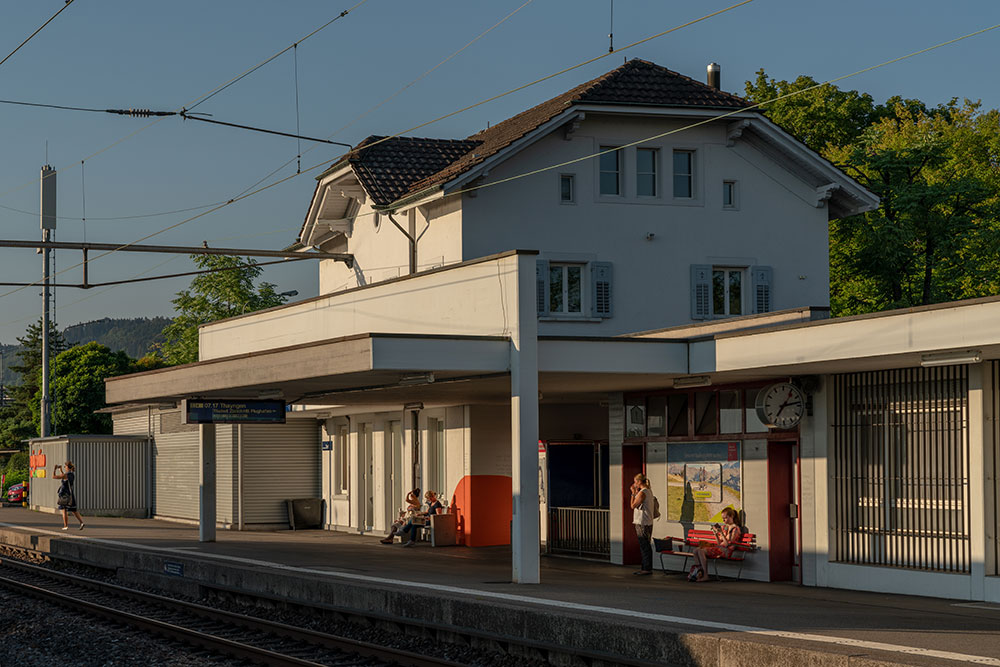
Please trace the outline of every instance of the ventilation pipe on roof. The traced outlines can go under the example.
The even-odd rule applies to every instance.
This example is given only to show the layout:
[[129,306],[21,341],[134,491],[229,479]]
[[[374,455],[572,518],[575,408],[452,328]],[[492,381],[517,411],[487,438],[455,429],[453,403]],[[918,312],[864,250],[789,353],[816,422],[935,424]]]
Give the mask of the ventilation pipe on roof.
[[710,62],[707,67],[707,84],[711,87],[717,90],[721,90],[721,68],[716,62]]

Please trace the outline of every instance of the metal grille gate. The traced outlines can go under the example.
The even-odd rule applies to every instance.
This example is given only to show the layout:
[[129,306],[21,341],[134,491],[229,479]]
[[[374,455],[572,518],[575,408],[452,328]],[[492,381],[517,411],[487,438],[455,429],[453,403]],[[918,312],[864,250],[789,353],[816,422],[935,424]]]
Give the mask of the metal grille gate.
[[835,377],[834,437],[830,460],[834,490],[833,517],[835,559],[841,562],[956,572],[970,572],[969,503],[968,370],[965,365],[930,368],[914,368],[840,375]]

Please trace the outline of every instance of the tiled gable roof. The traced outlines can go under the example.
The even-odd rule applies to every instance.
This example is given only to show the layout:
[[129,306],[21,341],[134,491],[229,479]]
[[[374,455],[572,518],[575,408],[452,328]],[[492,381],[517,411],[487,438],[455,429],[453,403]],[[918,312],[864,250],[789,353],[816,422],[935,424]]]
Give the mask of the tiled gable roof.
[[378,206],[385,206],[397,200],[407,192],[412,184],[441,171],[476,147],[480,142],[469,140],[454,140],[408,137],[395,137],[377,144],[384,137],[370,136],[358,145],[347,158],[362,185]]
[[384,206],[402,198],[445,183],[474,167],[560,114],[574,104],[610,104],[628,106],[692,107],[731,110],[747,107],[750,103],[737,96],[723,92],[651,62],[635,59],[611,71],[463,140],[415,139],[400,137],[364,149],[380,137],[370,137],[360,144],[348,158],[365,188],[378,205]]

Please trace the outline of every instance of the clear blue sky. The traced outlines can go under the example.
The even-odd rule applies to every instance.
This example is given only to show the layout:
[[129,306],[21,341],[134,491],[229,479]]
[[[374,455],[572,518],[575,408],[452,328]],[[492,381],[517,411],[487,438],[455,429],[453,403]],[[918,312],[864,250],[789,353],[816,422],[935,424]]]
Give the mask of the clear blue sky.
[[[292,43],[353,4],[354,0],[136,2],[132,0],[78,0],[0,68],[0,98],[87,107],[177,109]],[[819,3],[796,0],[756,0],[750,4],[421,130],[422,136],[463,137],[621,64],[623,56],[644,58],[702,80],[709,61],[721,63],[723,89],[739,93],[758,68],[782,79],[807,74],[824,81],[1000,22],[1000,3],[991,1],[859,0]],[[302,134],[325,137],[409,82],[522,4],[523,0],[465,1],[371,0],[298,47],[300,122]],[[85,162],[86,240],[93,242],[128,242],[184,219],[185,214],[111,221],[96,218],[141,215],[208,204],[231,198],[296,154],[296,141],[168,118]],[[534,0],[501,26],[403,94],[332,138],[352,144],[369,135],[393,133],[608,51],[609,0]],[[81,160],[136,131],[150,121],[112,116],[0,105],[3,157],[0,168],[0,238],[39,239],[37,174],[46,157],[59,171],[59,211],[58,240],[78,241],[84,238]],[[880,101],[896,93],[935,105],[953,97],[979,99],[988,107],[1000,106],[995,69],[1000,29],[840,83],[841,87],[867,91]],[[281,248],[294,241],[313,190],[317,170],[150,240],[146,243]],[[220,120],[295,131],[293,60],[289,52],[198,108]],[[57,309],[59,326],[106,317],[172,315],[170,300],[190,279],[175,279],[98,291],[58,290]],[[729,2],[618,0],[615,4],[615,45],[620,46],[728,6]],[[192,264],[183,256],[153,269],[170,256],[119,254],[91,264],[92,282],[190,270]],[[63,0],[8,3],[0,29],[1,58],[63,5]],[[37,287],[0,297],[0,341],[10,344],[41,311]],[[265,278],[304,297],[316,294],[316,266],[301,263],[266,271]],[[0,281],[34,280],[40,276],[40,258],[31,251],[0,249]],[[303,157],[303,167],[332,161],[343,149],[326,145]],[[79,262],[79,252],[59,252],[57,270]],[[78,268],[59,279],[78,283]]]

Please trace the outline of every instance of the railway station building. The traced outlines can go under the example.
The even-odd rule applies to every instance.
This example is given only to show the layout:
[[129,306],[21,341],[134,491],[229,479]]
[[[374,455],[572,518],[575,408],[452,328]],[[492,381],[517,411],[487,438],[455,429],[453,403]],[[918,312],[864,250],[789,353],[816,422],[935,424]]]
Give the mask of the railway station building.
[[[513,581],[537,583],[541,550],[624,563],[638,562],[626,495],[633,474],[645,471],[661,504],[655,538],[713,524],[725,506],[737,508],[761,549],[748,557],[742,576],[767,581],[998,601],[997,426],[1000,299],[984,299],[848,318],[829,319],[828,221],[875,209],[879,199],[735,96],[647,61],[636,60],[465,139],[370,137],[320,175],[296,244],[353,256],[353,263],[321,261],[318,297],[202,326],[198,363],[107,380],[117,435],[147,434],[153,444],[153,516],[200,522],[208,540],[217,528],[276,528],[284,522],[284,498],[322,497],[327,530],[384,534],[411,487],[437,491],[457,517],[460,542],[468,548],[511,544]],[[285,425],[184,425],[180,400],[281,398],[289,403]]]

